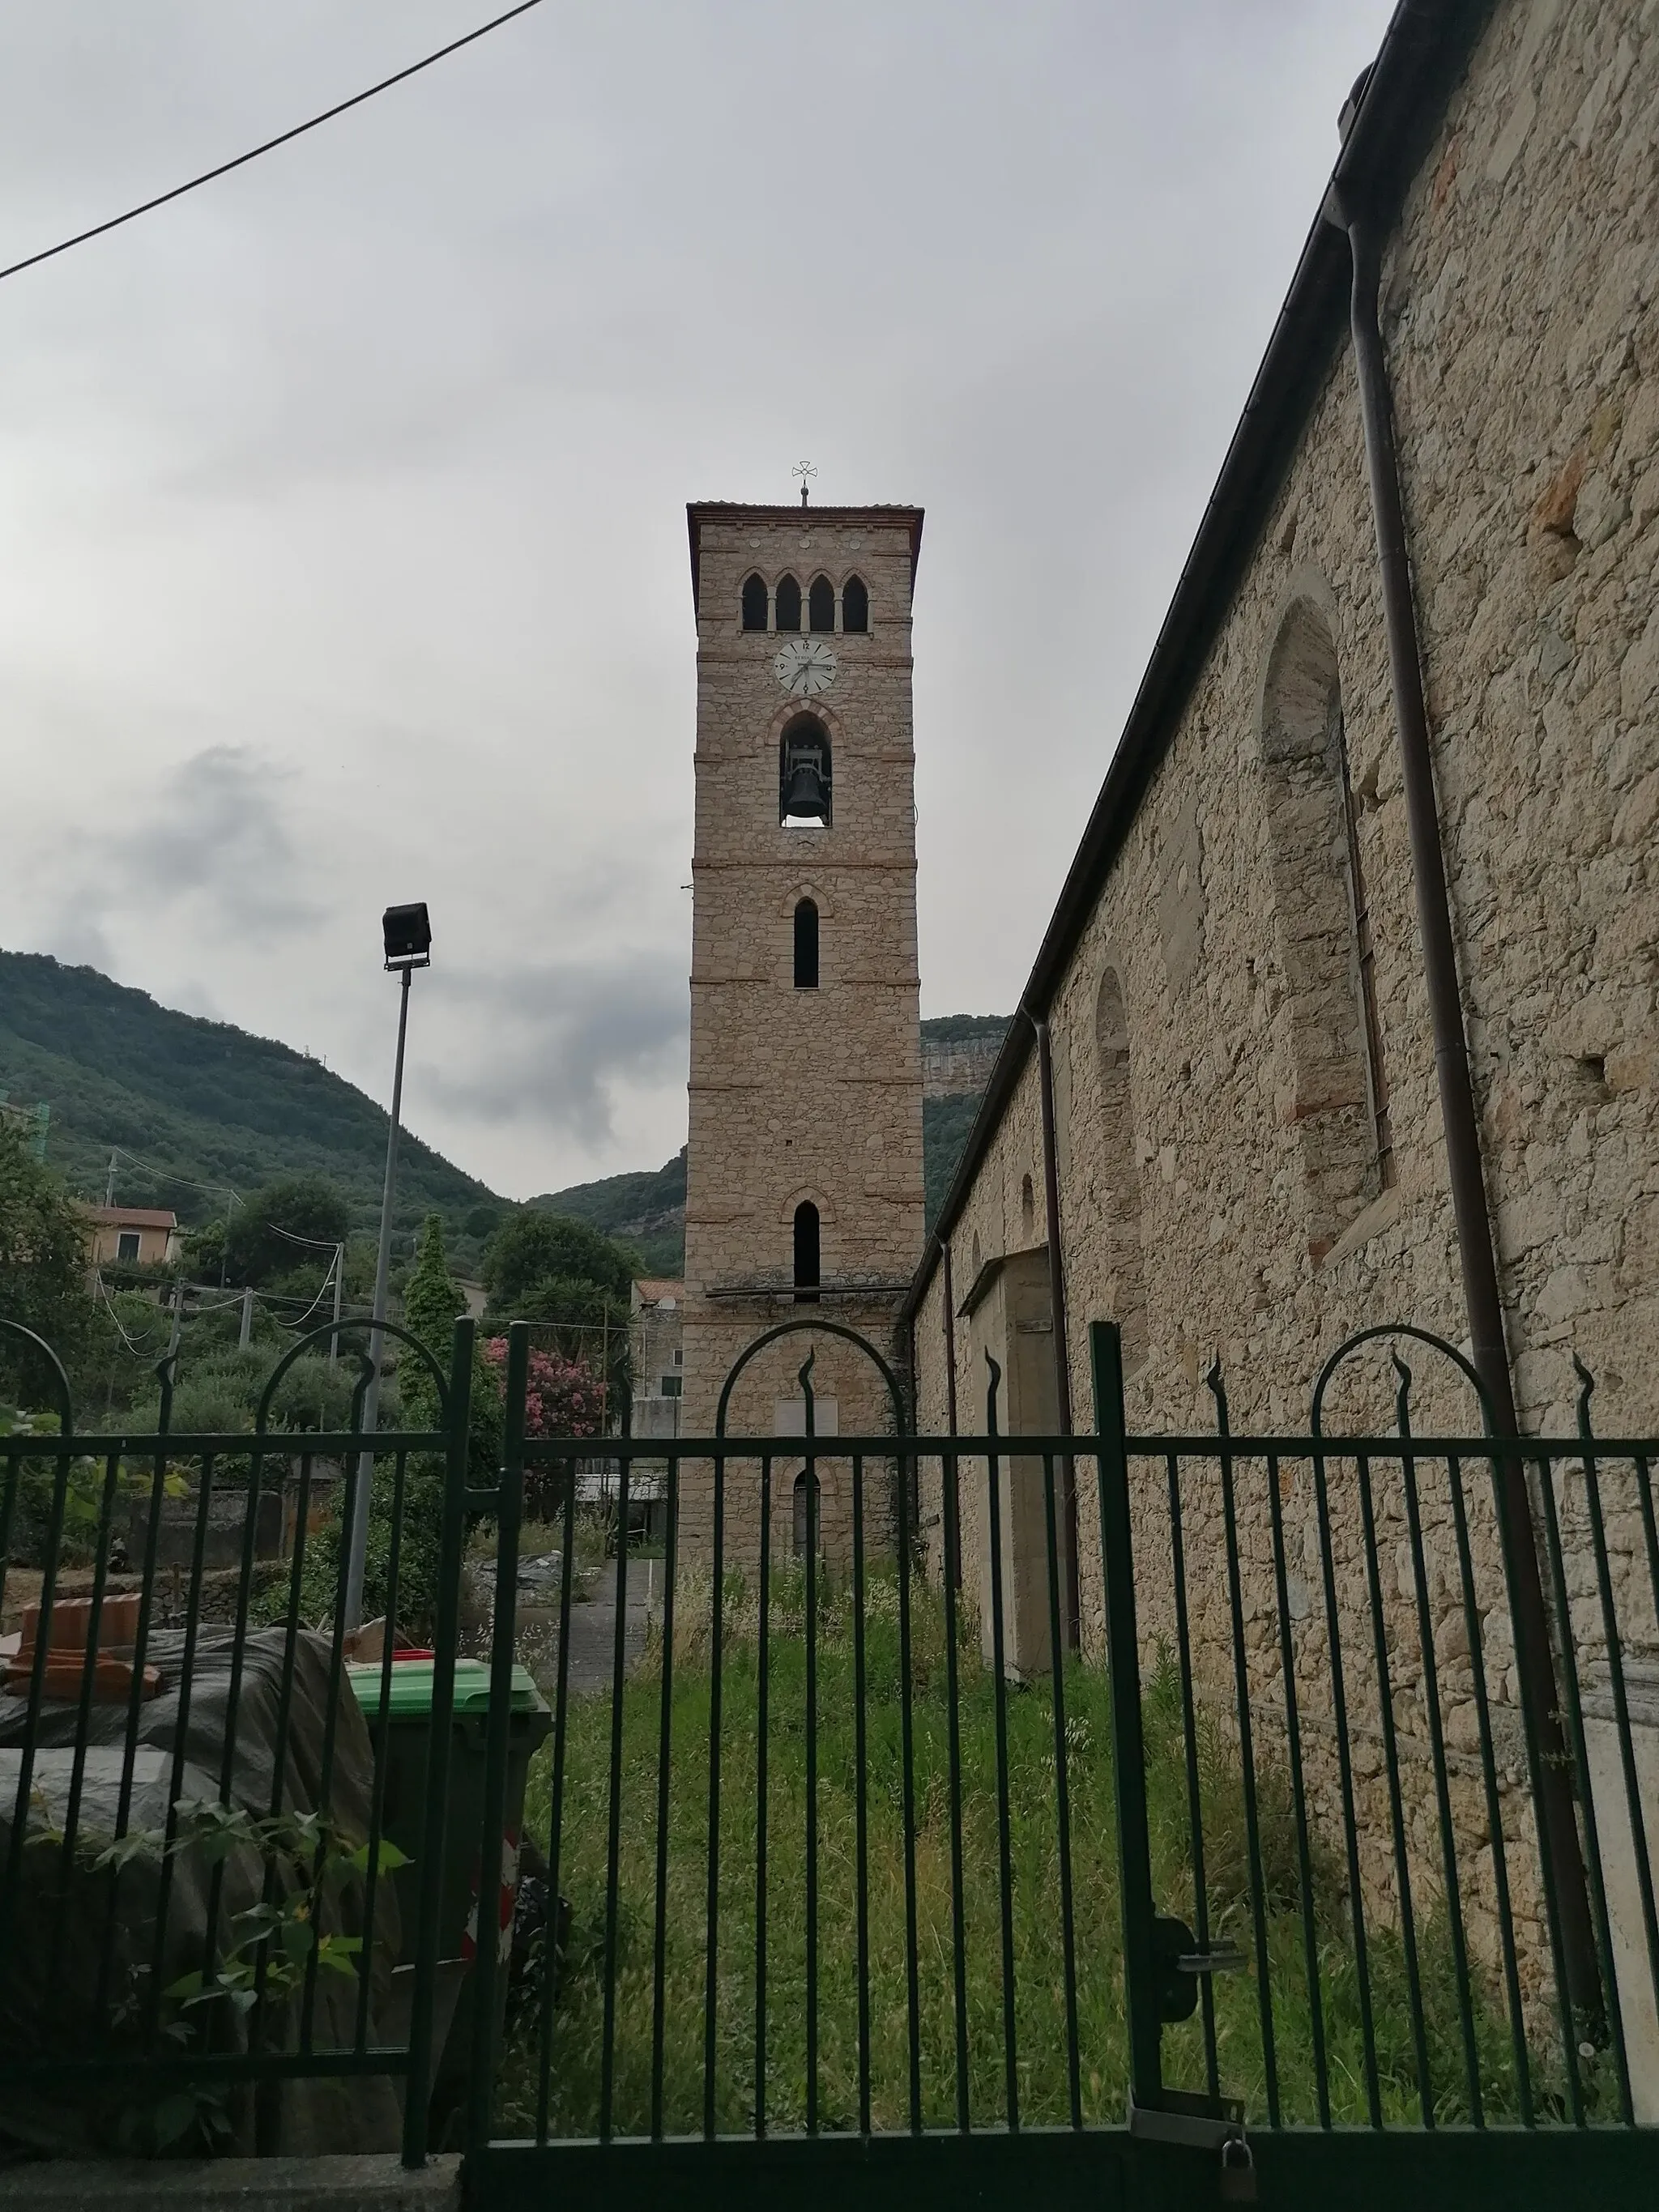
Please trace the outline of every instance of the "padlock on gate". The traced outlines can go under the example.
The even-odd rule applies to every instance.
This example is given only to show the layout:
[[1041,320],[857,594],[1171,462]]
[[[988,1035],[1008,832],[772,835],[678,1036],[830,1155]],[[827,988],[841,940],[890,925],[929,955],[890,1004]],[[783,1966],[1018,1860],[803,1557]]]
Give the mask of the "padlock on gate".
[[1221,2202],[1230,2203],[1255,2203],[1257,2195],[1255,2171],[1251,2149],[1243,2135],[1228,2137],[1221,2145],[1219,2191]]

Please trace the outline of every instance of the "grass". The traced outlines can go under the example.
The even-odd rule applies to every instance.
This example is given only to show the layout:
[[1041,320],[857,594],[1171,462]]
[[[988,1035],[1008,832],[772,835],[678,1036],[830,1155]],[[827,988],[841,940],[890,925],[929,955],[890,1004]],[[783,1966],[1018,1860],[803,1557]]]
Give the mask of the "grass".
[[[1044,1681],[1006,1694],[1015,2092],[1021,2125],[1066,2124],[1070,2112],[1052,1694]],[[767,1797],[765,2124],[781,2134],[807,2124],[805,1593],[796,1570],[773,1581]],[[673,1668],[664,1974],[662,2125],[670,2135],[703,2126],[709,1674],[709,1590],[681,1573]],[[1127,2086],[1108,1686],[1103,1672],[1073,1662],[1062,1677],[1074,1905],[1079,2106],[1085,2123],[1121,2123]],[[817,2124],[829,2130],[859,2125],[854,1638],[849,1592],[823,1594],[817,1659]],[[549,2125],[555,2136],[592,2136],[601,2126],[612,1704],[608,1695],[572,1701],[558,1880],[573,1911],[551,2037]],[[736,1577],[728,1583],[724,1661],[714,2112],[721,2133],[756,2127],[756,1898],[759,1626],[752,1595]],[[871,2116],[878,2130],[909,2124],[898,1605],[896,1582],[872,1577],[866,1599]],[[921,2117],[928,2128],[957,2124],[951,1808],[944,1617],[937,1592],[915,1589],[912,1664]],[[650,2131],[661,1648],[655,1637],[622,1700],[611,2126],[621,2136]],[[1009,2116],[1000,1931],[994,1681],[966,1626],[958,1650],[968,2100],[974,2127],[1000,2127]],[[1310,2124],[1319,2118],[1293,1809],[1285,1774],[1267,1766],[1258,1776],[1271,2001],[1281,2118]],[[1313,1865],[1313,1903],[1332,2113],[1338,2124],[1366,2123],[1359,1984],[1333,1864]],[[1184,1752],[1177,1685],[1166,1667],[1146,1684],[1145,1725],[1155,1893],[1161,1908],[1192,1918]],[[1243,1812],[1236,1759],[1201,1720],[1198,1744],[1212,1937],[1254,1950]],[[1384,2120],[1422,2124],[1403,1959],[1397,1938],[1373,1931],[1368,1963]],[[1468,2118],[1464,2053],[1447,1929],[1431,1916],[1419,1924],[1431,2109],[1439,2123]],[[1259,2121],[1268,2110],[1261,2009],[1253,1970],[1214,1979],[1219,2081]],[[498,2128],[510,2134],[533,2130],[540,2069],[539,2021],[523,2014],[514,2023],[498,2081]],[[1474,2045],[1486,2118],[1516,2116],[1514,2057],[1500,2008],[1481,1987],[1474,1996]],[[1206,2086],[1202,2033],[1197,2018],[1164,2031],[1164,2076],[1175,2087]],[[526,1832],[548,1841],[551,1747],[531,1771]]]

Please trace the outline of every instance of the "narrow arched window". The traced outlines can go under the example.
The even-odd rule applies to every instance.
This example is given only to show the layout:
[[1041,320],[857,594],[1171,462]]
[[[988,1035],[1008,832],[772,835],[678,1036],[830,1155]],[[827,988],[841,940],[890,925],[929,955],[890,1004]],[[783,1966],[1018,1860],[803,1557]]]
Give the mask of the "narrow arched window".
[[1022,1176],[1020,1205],[1022,1233],[1028,1238],[1035,1234],[1036,1220],[1036,1208],[1033,1177],[1028,1173]]
[[817,1303],[820,1283],[820,1218],[817,1206],[809,1200],[798,1204],[793,1218],[793,1280],[796,1303]]
[[869,602],[867,588],[860,578],[854,575],[847,580],[842,589],[842,629],[848,633],[866,633],[869,627]]
[[804,714],[794,718],[783,731],[780,742],[780,823],[789,826],[829,826],[831,819],[832,781],[830,738],[824,726],[814,714]]
[[775,609],[776,628],[779,632],[799,632],[801,626],[802,602],[800,586],[793,575],[787,574],[778,581],[775,592]]
[[809,628],[813,632],[833,633],[835,626],[835,596],[833,586],[826,576],[819,575],[811,583],[809,593]]
[[817,906],[810,897],[799,900],[793,915],[793,979],[795,989],[817,989],[819,980],[819,915]]
[[804,1559],[822,1543],[821,1494],[818,1479],[804,1468],[797,1474],[793,1487],[792,1539],[793,1556]]
[[741,595],[742,626],[744,631],[765,632],[768,628],[769,598],[766,582],[759,574],[751,574],[744,583]]

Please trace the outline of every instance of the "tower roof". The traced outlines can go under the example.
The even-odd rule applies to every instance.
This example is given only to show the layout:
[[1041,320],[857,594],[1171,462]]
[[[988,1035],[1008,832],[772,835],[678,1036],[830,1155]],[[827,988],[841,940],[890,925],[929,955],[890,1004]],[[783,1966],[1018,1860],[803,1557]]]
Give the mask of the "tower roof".
[[764,520],[775,524],[799,525],[805,515],[811,522],[839,525],[900,526],[908,528],[910,547],[911,586],[914,590],[924,517],[922,507],[899,504],[805,507],[790,503],[690,502],[687,508],[694,613],[699,611],[701,536],[704,524],[741,520]]

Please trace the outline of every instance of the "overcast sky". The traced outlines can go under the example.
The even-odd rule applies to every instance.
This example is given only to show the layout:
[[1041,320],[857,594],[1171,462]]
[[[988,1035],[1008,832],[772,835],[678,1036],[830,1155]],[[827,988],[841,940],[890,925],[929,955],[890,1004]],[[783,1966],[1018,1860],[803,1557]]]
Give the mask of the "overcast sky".
[[[915,626],[923,1012],[1009,1009],[1118,733],[1335,153],[1337,107],[1386,27],[1387,0],[552,0],[425,76],[176,205],[0,285],[0,944],[89,963],[170,1004],[286,1040],[386,1098],[396,993],[378,966],[380,908],[425,896],[435,928],[434,968],[416,982],[405,1103],[411,1127],[497,1189],[518,1197],[666,1158],[684,1139],[695,654],[684,511],[687,499],[787,500],[802,458],[823,501],[914,501],[927,509]],[[244,149],[487,18],[478,0],[0,0],[0,265]]]

